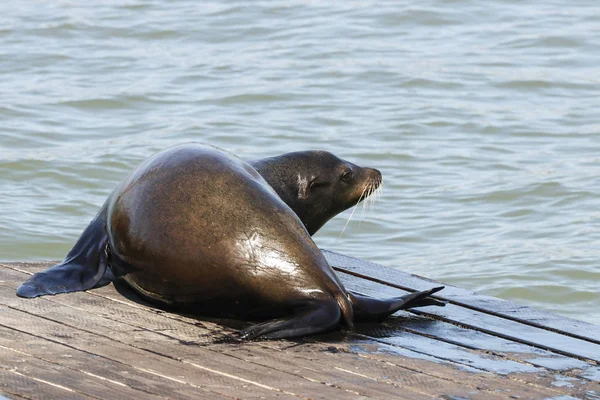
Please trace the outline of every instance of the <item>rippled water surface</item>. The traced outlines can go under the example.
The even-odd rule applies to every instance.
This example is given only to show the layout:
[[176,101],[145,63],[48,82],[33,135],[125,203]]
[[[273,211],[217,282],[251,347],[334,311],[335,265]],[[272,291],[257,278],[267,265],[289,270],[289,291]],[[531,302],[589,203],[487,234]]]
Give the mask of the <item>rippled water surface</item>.
[[352,162],[381,169],[385,182],[384,194],[371,211],[358,210],[340,239],[349,211],[334,219],[315,237],[320,246],[421,275],[600,324],[600,3],[594,0],[532,2],[522,1],[361,1],[349,2],[137,1],[57,2],[2,1],[0,10],[0,260],[61,259],[117,183],[144,158],[171,145],[193,141],[212,143],[248,160],[300,149],[327,149]]

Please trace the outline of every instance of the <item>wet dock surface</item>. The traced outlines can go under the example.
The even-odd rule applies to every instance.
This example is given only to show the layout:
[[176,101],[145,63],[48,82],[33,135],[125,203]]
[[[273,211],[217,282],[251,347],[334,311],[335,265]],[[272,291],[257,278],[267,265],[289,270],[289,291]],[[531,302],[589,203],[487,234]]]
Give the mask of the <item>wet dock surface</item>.
[[[14,291],[28,276],[54,264],[48,263],[0,263],[0,397],[19,399],[142,399],[255,398],[352,399],[365,398],[388,399],[600,399],[600,327],[572,319],[450,286],[434,297],[448,301],[446,308],[432,307],[399,312],[383,323],[357,324],[356,331],[341,331],[294,340],[243,342],[236,341],[236,332],[249,324],[239,321],[196,318],[156,309],[133,297],[125,288],[111,285],[90,291],[30,299],[17,298]],[[427,289],[438,284],[427,279],[331,252],[324,252],[348,289],[377,297],[399,296],[410,291]]]

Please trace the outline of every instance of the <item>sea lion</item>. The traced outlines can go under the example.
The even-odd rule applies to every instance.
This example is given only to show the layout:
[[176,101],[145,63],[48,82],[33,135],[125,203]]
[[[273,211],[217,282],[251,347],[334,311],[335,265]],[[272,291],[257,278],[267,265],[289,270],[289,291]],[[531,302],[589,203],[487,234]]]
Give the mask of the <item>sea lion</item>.
[[[365,297],[346,290],[312,239],[302,220],[281,198],[255,168],[239,159],[213,147],[193,144],[174,147],[154,155],[132,172],[113,192],[62,263],[33,276],[18,289],[17,296],[28,297],[90,289],[107,283],[115,277],[120,278],[145,298],[160,304],[193,310],[196,314],[251,319],[269,320],[242,330],[243,339],[296,337],[329,330],[343,321],[352,329],[354,319],[380,319],[402,308],[444,304],[428,296],[441,288],[383,300]],[[315,229],[324,223],[320,213],[310,214],[307,224]],[[356,185],[348,192],[357,202],[365,188]]]

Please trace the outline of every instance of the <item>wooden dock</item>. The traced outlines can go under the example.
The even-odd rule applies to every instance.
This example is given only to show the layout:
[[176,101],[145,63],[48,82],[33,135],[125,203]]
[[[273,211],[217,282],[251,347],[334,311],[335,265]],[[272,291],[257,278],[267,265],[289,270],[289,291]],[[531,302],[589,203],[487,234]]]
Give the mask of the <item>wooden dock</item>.
[[[0,398],[21,399],[247,399],[264,398],[345,399],[373,398],[378,399],[600,399],[600,327],[450,286],[434,297],[449,301],[446,307],[430,307],[398,313],[381,324],[358,324],[355,332],[341,331],[289,341],[238,342],[234,334],[248,323],[238,321],[192,318],[152,308],[112,285],[84,292],[30,299],[17,298],[14,291],[29,275],[45,269],[53,263],[0,263]],[[429,289],[437,282],[331,252],[324,252],[348,289],[377,297],[398,296],[410,291]]]

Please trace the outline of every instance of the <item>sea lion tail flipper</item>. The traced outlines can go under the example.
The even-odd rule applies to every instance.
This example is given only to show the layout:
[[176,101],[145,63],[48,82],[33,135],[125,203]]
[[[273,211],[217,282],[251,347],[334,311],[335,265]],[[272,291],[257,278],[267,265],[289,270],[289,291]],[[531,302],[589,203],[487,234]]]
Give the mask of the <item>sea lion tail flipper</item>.
[[441,285],[440,287],[436,287],[426,291],[415,292],[398,298],[397,301],[397,305],[402,309],[435,305],[436,306],[445,306],[446,302],[442,301],[429,297],[431,295],[445,288]]
[[110,282],[112,274],[106,274],[108,261],[108,239],[105,229],[105,206],[89,224],[62,263],[56,265],[45,271],[35,274],[17,289],[17,296],[29,298],[50,294],[54,294],[85,290],[104,285]]
[[426,306],[445,306],[446,302],[429,297],[430,295],[445,288],[442,286],[433,288],[429,290],[411,293],[401,297],[386,299],[381,299],[373,298],[354,293],[350,293],[350,298],[352,302],[355,316],[357,320],[380,320],[394,313],[399,310],[403,309]]
[[288,318],[277,319],[254,325],[243,329],[240,333],[241,339],[248,340],[252,340],[257,338],[266,339],[277,339],[295,337],[323,332],[335,327],[339,322],[341,315],[341,311],[339,306],[336,301],[330,300],[312,300],[309,304],[302,308],[301,311]]

